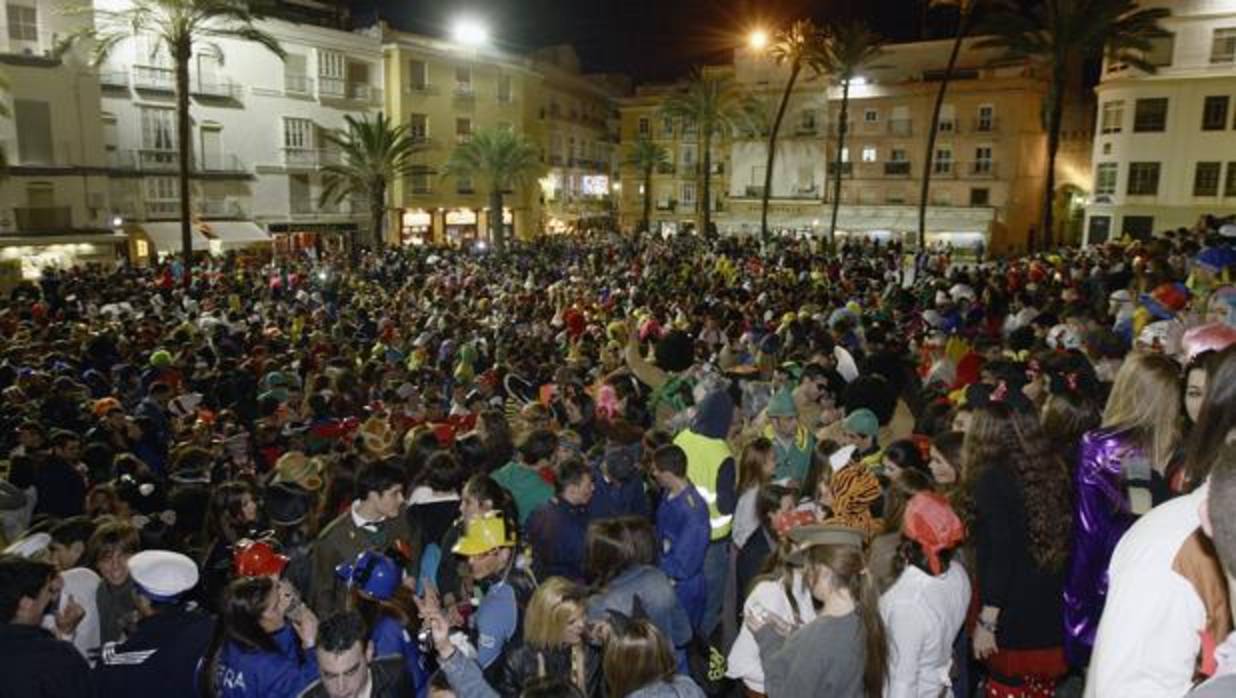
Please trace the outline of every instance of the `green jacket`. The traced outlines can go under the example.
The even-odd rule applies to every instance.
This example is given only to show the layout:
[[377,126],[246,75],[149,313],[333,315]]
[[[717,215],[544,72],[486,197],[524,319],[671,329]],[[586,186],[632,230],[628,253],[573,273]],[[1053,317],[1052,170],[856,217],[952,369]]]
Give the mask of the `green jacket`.
[[346,608],[347,590],[345,583],[337,576],[335,569],[341,563],[354,561],[357,555],[365,550],[372,549],[385,553],[399,541],[403,542],[413,554],[407,569],[414,574],[418,567],[420,554],[420,531],[414,531],[404,513],[375,525],[376,531],[356,527],[350,508],[323,529],[314,545],[312,561],[311,606],[320,619]]

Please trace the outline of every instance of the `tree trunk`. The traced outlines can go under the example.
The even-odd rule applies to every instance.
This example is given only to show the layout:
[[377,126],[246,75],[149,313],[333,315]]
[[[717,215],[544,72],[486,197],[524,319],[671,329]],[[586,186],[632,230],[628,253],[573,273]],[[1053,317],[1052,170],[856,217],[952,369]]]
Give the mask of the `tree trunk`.
[[833,195],[833,202],[829,232],[829,241],[830,251],[835,251],[836,247],[835,239],[842,185],[842,159],[848,127],[847,121],[848,115],[848,96],[851,79],[847,78],[842,82],[842,99],[838,123],[838,136],[837,151],[835,161],[835,169]]
[[701,214],[698,219],[700,223],[700,229],[697,234],[707,236],[710,232],[711,215],[710,202],[711,176],[711,136],[712,124],[708,124],[707,129],[702,123],[700,139],[702,151],[702,166],[703,170],[702,177],[701,195],[700,200],[697,204],[701,207]]
[[370,213],[370,232],[365,246],[376,253],[380,251],[383,245],[383,233],[385,212],[385,187],[375,182],[371,188]]
[[918,232],[917,241],[918,249],[925,249],[926,221],[930,182],[933,171],[934,149],[936,141],[940,116],[944,99],[958,58],[960,48],[968,30],[968,12],[962,7],[957,31],[943,78],[939,86],[934,105],[925,154],[918,215]]
[[193,253],[191,219],[190,179],[192,149],[189,104],[189,63],[192,51],[191,42],[186,38],[173,47],[175,66],[177,134],[178,147],[179,209],[183,263],[183,283],[186,290],[190,287],[192,278]]
[[489,195],[489,219],[490,237],[495,251],[500,254],[504,252],[506,243],[503,216],[503,196],[501,187],[493,186]]
[[792,63],[790,73],[769,135],[765,177],[761,194],[761,224],[760,231],[761,239],[766,239],[768,235],[768,215],[775,158],[775,151],[779,130],[783,120],[794,85],[801,69],[800,60],[796,58]]
[[1053,78],[1048,94],[1048,120],[1047,163],[1041,227],[1043,244],[1043,249],[1050,249],[1053,242],[1055,167],[1060,139],[1064,101],[1064,90],[1066,79],[1066,71],[1063,65],[1053,66]]
[[651,233],[650,223],[652,200],[651,201],[653,168],[650,166],[645,168],[644,172],[643,187],[644,191],[643,202],[643,214],[642,229],[644,233]]

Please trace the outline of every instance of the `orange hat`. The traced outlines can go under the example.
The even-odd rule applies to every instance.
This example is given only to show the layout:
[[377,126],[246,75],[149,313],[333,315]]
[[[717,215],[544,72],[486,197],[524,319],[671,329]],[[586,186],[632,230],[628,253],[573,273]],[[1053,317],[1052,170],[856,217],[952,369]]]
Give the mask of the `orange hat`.
[[281,575],[289,560],[286,556],[277,553],[271,545],[265,542],[258,541],[239,548],[235,552],[233,558],[233,569],[236,576],[247,577],[277,576]]
[[119,410],[123,411],[123,407],[119,400],[113,397],[107,397],[95,400],[92,410],[95,417],[100,418],[104,417],[114,410]]
[[903,517],[902,531],[904,536],[918,543],[927,557],[928,564],[933,575],[938,575],[942,571],[939,556],[940,551],[953,548],[964,540],[966,535],[965,527],[951,507],[947,499],[938,493],[924,491],[916,494],[907,502]]

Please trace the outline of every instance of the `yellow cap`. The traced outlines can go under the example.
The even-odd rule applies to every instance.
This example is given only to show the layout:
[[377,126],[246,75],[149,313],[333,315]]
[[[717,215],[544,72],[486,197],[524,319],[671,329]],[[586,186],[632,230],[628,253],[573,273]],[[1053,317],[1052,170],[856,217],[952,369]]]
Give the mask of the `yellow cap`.
[[469,556],[481,555],[501,547],[513,547],[515,543],[513,533],[508,531],[504,520],[498,513],[491,512],[480,517],[472,519],[467,523],[465,535],[461,537],[452,550],[454,554]]

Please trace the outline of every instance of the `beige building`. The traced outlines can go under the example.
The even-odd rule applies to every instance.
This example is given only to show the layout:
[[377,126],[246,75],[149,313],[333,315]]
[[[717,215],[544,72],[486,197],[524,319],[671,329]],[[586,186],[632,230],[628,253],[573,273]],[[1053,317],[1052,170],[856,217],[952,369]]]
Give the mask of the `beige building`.
[[400,241],[406,244],[440,243],[465,244],[486,239],[490,215],[484,183],[443,177],[443,167],[452,149],[479,129],[507,128],[530,137],[540,150],[545,169],[539,181],[505,195],[503,217],[509,235],[525,237],[575,228],[593,218],[608,216],[614,146],[612,130],[613,101],[622,88],[621,81],[581,75],[575,53],[568,47],[554,47],[525,58],[490,47],[466,48],[447,41],[388,30],[384,39],[387,111],[409,127],[426,148],[418,157],[418,171],[394,187]]
[[[1038,222],[1045,161],[1045,134],[1038,116],[1046,85],[1028,64],[995,64],[995,51],[975,49],[972,41],[965,46],[942,110],[927,215],[928,242],[947,240],[959,245],[983,244],[996,251],[1024,248],[1031,228]],[[844,148],[838,233],[911,241],[917,228],[917,211],[928,129],[939,79],[948,57],[949,41],[896,44],[850,88],[849,131]],[[772,229],[825,234],[829,223],[841,88],[804,73],[796,88],[780,131],[769,217]],[[696,135],[669,130],[658,110],[672,86],[644,87],[622,104],[622,138],[624,145],[646,133],[670,149],[674,165],[654,181],[654,228],[677,229],[695,217],[691,201],[699,186],[682,174],[684,162],[691,173]],[[764,135],[749,128],[718,144],[724,153],[713,170],[724,196],[712,202],[719,231],[731,233],[757,233],[767,151]],[[726,68],[759,105],[774,109],[786,74],[766,56],[742,49]],[[634,182],[621,197],[622,226],[635,226],[643,212],[637,173],[626,167],[622,183]]]

